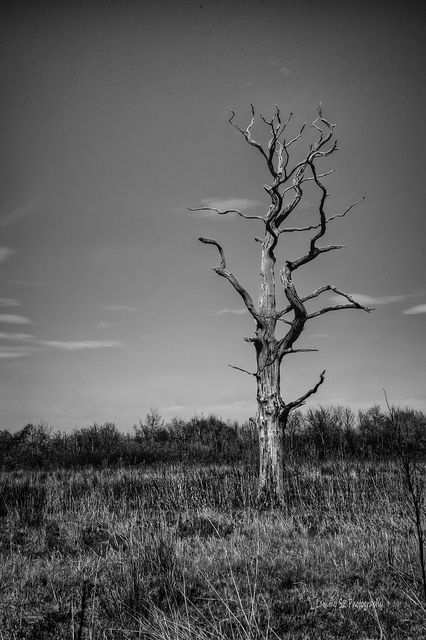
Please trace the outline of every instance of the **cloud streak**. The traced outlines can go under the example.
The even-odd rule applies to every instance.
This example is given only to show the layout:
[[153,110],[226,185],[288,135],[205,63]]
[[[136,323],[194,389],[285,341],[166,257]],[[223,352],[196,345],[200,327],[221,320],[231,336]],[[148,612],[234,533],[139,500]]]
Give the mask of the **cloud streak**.
[[29,352],[20,352],[14,351],[10,352],[6,352],[0,349],[0,359],[13,359],[29,355]]
[[21,304],[18,300],[11,298],[0,298],[0,308],[1,306],[6,307],[12,307],[21,306]]
[[33,349],[30,347],[24,347],[16,346],[10,347],[4,346],[0,346],[0,359],[14,359],[30,355]]
[[225,308],[215,312],[215,315],[219,316],[228,314],[231,315],[242,315],[246,313],[247,313],[247,309],[243,308],[239,309],[235,309]]
[[[407,299],[418,296],[415,294],[403,294],[399,295],[379,296],[373,296],[357,293],[351,293],[350,295],[358,302],[364,305],[386,305],[399,302],[403,302]],[[334,302],[342,302],[342,297],[338,295],[334,295],[329,298]]]
[[402,313],[406,315],[426,314],[426,304],[420,304],[405,310]]
[[76,351],[109,348],[117,348],[125,346],[122,342],[113,340],[109,341],[98,341],[94,340],[76,341],[62,341],[40,340],[36,342],[41,345],[55,348],[66,351]]
[[0,314],[0,323],[22,324],[32,324],[32,323],[28,318],[21,316],[10,314]]
[[0,340],[17,341],[22,341],[26,342],[35,340],[35,336],[31,334],[21,333],[14,333],[0,332]]
[[106,329],[115,326],[116,323],[112,322],[107,322],[101,321],[96,324],[96,328],[99,329]]
[[254,208],[261,205],[259,201],[242,198],[207,198],[201,200],[202,205],[208,207],[220,210],[227,210],[234,209],[245,210]]
[[16,254],[15,250],[8,247],[0,247],[0,263],[4,262]]
[[2,341],[27,343],[23,346],[13,346],[15,347],[0,346],[0,353],[2,353],[2,358],[10,358],[28,355],[39,347],[46,347],[69,352],[110,348],[119,348],[125,346],[122,342],[115,340],[48,340],[38,339],[32,334],[14,332],[0,332],[0,340]]

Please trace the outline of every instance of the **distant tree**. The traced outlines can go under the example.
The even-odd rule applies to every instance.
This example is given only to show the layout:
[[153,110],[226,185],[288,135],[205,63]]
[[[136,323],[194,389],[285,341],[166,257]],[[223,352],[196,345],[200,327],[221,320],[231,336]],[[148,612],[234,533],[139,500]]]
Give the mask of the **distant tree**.
[[120,446],[122,437],[117,429],[115,424],[111,422],[107,422],[102,425],[94,424],[75,431],[72,435],[70,440],[76,461],[85,464],[89,463],[93,464],[106,463],[113,461],[120,455]]
[[2,430],[0,433],[0,464],[4,464],[7,460],[9,453],[13,446],[13,437],[10,432],[6,430]]
[[49,458],[50,450],[52,428],[46,423],[42,421],[35,424],[29,423],[13,435],[12,452],[13,450],[13,462],[16,464],[31,467],[40,467],[44,465]]
[[359,411],[359,429],[364,456],[372,457],[373,453],[380,456],[384,451],[384,435],[386,427],[387,418],[381,409],[379,405],[376,404],[365,411]]
[[[285,402],[281,396],[280,369],[284,358],[298,352],[317,351],[313,349],[293,347],[305,328],[307,321],[324,314],[341,309],[357,309],[370,310],[355,300],[352,296],[331,284],[326,284],[308,294],[299,293],[292,279],[295,272],[327,252],[341,249],[343,245],[318,246],[319,241],[325,236],[329,223],[346,215],[364,198],[331,215],[327,213],[325,207],[329,192],[322,179],[333,171],[318,172],[318,163],[333,154],[338,148],[333,134],[335,126],[324,117],[320,107],[316,119],[312,122],[315,138],[300,160],[290,160],[290,149],[303,135],[305,125],[290,139],[286,137],[290,117],[283,121],[278,106],[270,120],[260,114],[260,119],[267,128],[269,140],[265,145],[253,139],[253,128],[256,122],[255,108],[251,105],[251,121],[245,130],[235,123],[235,112],[231,112],[229,122],[260,155],[272,179],[270,184],[263,186],[271,200],[265,215],[248,214],[238,209],[220,210],[213,207],[190,207],[190,211],[214,211],[220,215],[235,214],[245,219],[261,221],[264,231],[263,237],[255,239],[261,246],[260,267],[260,292],[257,308],[251,296],[228,268],[222,246],[214,239],[200,237],[202,243],[216,246],[221,261],[214,271],[229,282],[242,299],[255,324],[255,335],[244,339],[255,347],[257,368],[254,373],[235,367],[255,377],[257,385],[257,425],[260,447],[260,470],[258,496],[260,503],[272,504],[282,501],[284,493],[283,478],[283,432],[291,412],[300,407],[315,393],[324,381],[325,371],[321,373],[315,385],[295,400]],[[277,309],[276,281],[276,249],[283,234],[312,232],[305,253],[293,260],[287,259],[279,272],[285,299],[283,308]],[[318,190],[317,221],[307,226],[286,226],[301,202],[305,186],[308,182]],[[305,304],[330,291],[343,298],[342,304],[328,305],[315,311],[309,310]],[[280,323],[287,325],[287,331],[281,339],[277,335],[277,327]]]
[[167,430],[163,419],[158,409],[154,408],[150,408],[150,409],[146,416],[145,421],[139,420],[139,423],[133,427],[135,438],[138,442],[149,441],[157,439],[167,439]]
[[403,472],[405,493],[407,500],[407,509],[409,518],[415,527],[422,584],[423,598],[426,604],[426,555],[425,544],[426,540],[425,529],[426,505],[426,486],[424,470],[424,458],[426,451],[426,422],[424,414],[408,409],[400,409],[390,406],[385,390],[384,392],[388,413],[389,423],[392,429],[393,439],[393,448]]

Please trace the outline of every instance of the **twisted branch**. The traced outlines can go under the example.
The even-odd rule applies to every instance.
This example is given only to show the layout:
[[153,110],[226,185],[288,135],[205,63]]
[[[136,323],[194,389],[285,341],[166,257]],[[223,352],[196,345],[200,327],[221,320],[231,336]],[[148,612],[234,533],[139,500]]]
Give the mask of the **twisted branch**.
[[293,271],[301,266],[310,262],[316,258],[319,254],[333,250],[343,248],[343,245],[332,245],[325,247],[317,247],[316,243],[321,237],[325,235],[326,231],[327,220],[324,208],[326,199],[329,195],[327,189],[319,179],[313,160],[309,160],[308,164],[312,172],[314,180],[321,192],[321,197],[318,209],[320,217],[319,230],[311,239],[308,253],[293,261],[288,261],[287,264],[290,271]]
[[223,249],[219,243],[212,239],[199,237],[199,241],[205,244],[210,244],[216,246],[220,255],[220,266],[212,268],[216,273],[222,277],[226,278],[231,284],[243,300],[248,310],[256,321],[256,322],[260,322],[260,318],[256,310],[251,297],[244,287],[240,284],[233,274],[226,270],[226,262]]
[[[366,199],[365,193],[361,199],[351,204],[342,212],[333,215],[328,218],[326,218],[325,223],[327,224],[335,219],[344,217],[348,213],[356,206]],[[314,230],[320,228],[321,224],[320,224],[303,227],[283,228],[279,230],[279,233],[286,233],[302,231]],[[323,177],[330,174],[333,171],[331,171],[318,175],[318,177]],[[314,179],[313,177],[304,179],[303,182]],[[287,189],[291,189],[294,187],[290,187]]]
[[[354,308],[361,309],[367,312],[373,311],[373,309],[365,306],[358,302],[347,293],[339,289],[330,283],[319,288],[313,292],[299,299],[302,304],[317,297],[327,291],[332,291],[346,298],[351,304],[349,305],[331,307],[325,308],[328,310],[336,310],[339,308]],[[294,308],[291,304],[277,314],[277,319],[282,319],[281,317],[289,312]],[[319,312],[307,315],[306,319],[310,319],[322,314]],[[288,321],[284,321],[291,325],[292,323]],[[322,311],[324,314],[326,311]]]
[[226,215],[230,213],[236,213],[241,217],[247,219],[255,219],[265,221],[265,219],[263,216],[246,214],[241,211],[237,209],[220,210],[216,208],[212,207],[194,207],[196,208],[187,207],[187,210],[191,212],[204,211],[211,211],[215,212],[219,215]]
[[284,410],[287,415],[291,411],[305,404],[305,401],[312,395],[316,393],[318,389],[324,381],[325,377],[325,370],[321,372],[319,380],[314,387],[313,387],[307,392],[296,400],[291,402],[287,403]]

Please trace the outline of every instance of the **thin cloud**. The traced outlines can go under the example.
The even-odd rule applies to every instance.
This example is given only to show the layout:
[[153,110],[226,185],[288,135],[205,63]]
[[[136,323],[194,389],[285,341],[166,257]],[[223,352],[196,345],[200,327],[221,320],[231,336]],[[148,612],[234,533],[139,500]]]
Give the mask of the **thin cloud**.
[[2,346],[0,349],[0,359],[13,359],[23,357],[30,355],[32,350],[26,347],[21,347],[17,346],[11,347],[6,347]]
[[1,323],[22,324],[32,324],[32,323],[28,318],[21,316],[9,314],[0,314],[0,321]]
[[2,340],[15,341],[25,341],[23,342],[31,341],[35,340],[35,336],[31,334],[21,333],[14,333],[0,332],[0,339]]
[[225,308],[215,312],[215,315],[219,315],[218,316],[227,314],[232,315],[242,315],[246,313],[247,313],[247,309],[243,308],[239,309],[235,309]]
[[125,311],[130,312],[135,311],[137,310],[133,307],[124,305],[112,305],[108,306],[104,306],[100,307],[104,310],[111,311]]
[[29,355],[29,352],[5,352],[1,350],[0,351],[0,359],[13,359]]
[[405,310],[402,313],[406,315],[411,315],[422,314],[426,313],[426,304],[420,304]]
[[15,254],[16,252],[15,250],[8,247],[0,247],[0,263],[4,262]]
[[169,406],[163,407],[161,407],[161,411],[166,412],[176,411],[180,411],[186,408],[186,405],[185,405],[178,404]]
[[99,329],[106,329],[112,327],[116,325],[116,323],[112,322],[105,322],[101,321],[96,324],[96,328]]
[[[416,297],[417,294],[407,294],[384,296],[371,296],[363,294],[355,293],[349,294],[358,302],[364,305],[385,305],[394,303],[401,302],[409,298]],[[341,302],[343,296],[335,295],[329,298],[334,302]]]
[[24,351],[26,356],[32,350],[36,349],[41,346],[54,348],[66,351],[76,351],[109,348],[117,348],[125,346],[122,342],[114,340],[101,341],[95,340],[66,341],[48,340],[41,340],[36,338],[33,334],[5,332],[0,332],[0,340],[29,343],[34,346],[16,347],[0,347],[3,352],[16,351]]
[[0,306],[8,307],[12,307],[21,306],[21,304],[18,300],[10,298],[0,298]]
[[37,343],[42,345],[55,348],[66,351],[72,351],[89,350],[107,348],[118,348],[124,346],[123,342],[115,341],[97,341],[93,340],[79,341],[59,341],[41,340]]
[[254,208],[261,205],[259,201],[241,198],[229,198],[225,199],[217,198],[209,198],[201,200],[203,206],[209,207],[220,210],[227,210],[234,209],[245,210]]

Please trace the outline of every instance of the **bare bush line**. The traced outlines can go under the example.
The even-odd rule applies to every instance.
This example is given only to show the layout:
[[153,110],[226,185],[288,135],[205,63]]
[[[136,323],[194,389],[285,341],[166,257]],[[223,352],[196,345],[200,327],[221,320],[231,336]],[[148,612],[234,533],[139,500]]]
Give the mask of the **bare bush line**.
[[[66,433],[55,431],[45,423],[29,424],[15,434],[0,430],[0,466],[5,469],[78,467],[87,465],[102,466],[177,464],[185,463],[195,465],[220,464],[259,466],[259,445],[257,432],[251,420],[243,424],[227,423],[215,416],[196,416],[187,422],[174,417],[167,425],[156,410],[151,410],[143,421],[134,426],[132,433],[120,433],[114,423],[96,424]],[[424,459],[426,455],[426,417],[422,412],[400,408],[392,409],[399,425],[388,413],[376,405],[355,415],[349,408],[337,406],[311,409],[304,413],[296,411],[291,414],[284,434],[285,456],[287,463],[292,460],[311,460],[313,464],[325,459],[376,459],[398,457],[399,426],[408,434],[407,444]]]

